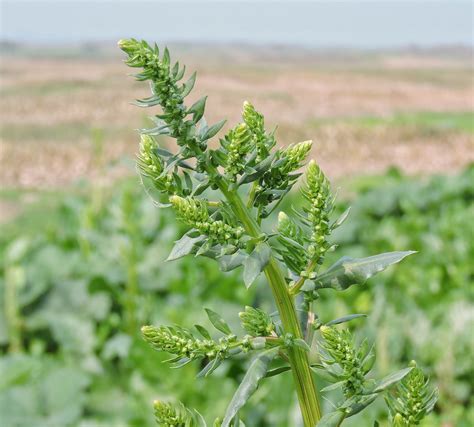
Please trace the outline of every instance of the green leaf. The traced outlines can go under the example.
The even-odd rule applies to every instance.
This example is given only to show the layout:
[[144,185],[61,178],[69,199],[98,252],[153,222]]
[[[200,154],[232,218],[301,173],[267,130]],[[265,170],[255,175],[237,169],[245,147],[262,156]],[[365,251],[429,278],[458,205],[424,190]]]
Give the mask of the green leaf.
[[338,318],[326,323],[326,326],[330,326],[343,323],[348,322],[354,319],[363,317],[367,317],[367,315],[365,314],[351,314],[353,315],[349,315]]
[[175,242],[175,244],[172,250],[167,259],[169,261],[175,260],[185,256],[193,252],[195,245],[205,239],[205,236],[191,237],[189,235],[185,234],[182,238]]
[[218,258],[218,260],[221,271],[226,272],[233,270],[238,267],[242,265],[244,261],[248,256],[248,255],[239,251],[231,255],[224,255]]
[[227,335],[233,334],[232,333],[230,329],[230,328],[223,318],[218,314],[212,310],[207,308],[205,308],[205,310],[207,314],[210,321],[216,329],[222,332]]
[[202,140],[207,140],[215,136],[222,128],[225,125],[226,121],[227,120],[222,120],[217,123],[211,126],[205,133],[202,138]]
[[343,224],[349,215],[351,208],[350,206],[349,208],[347,208],[331,226],[332,231],[333,230],[337,228]]
[[188,109],[188,113],[192,113],[193,115],[193,122],[197,124],[202,117],[204,113],[207,96],[204,96],[197,101]]
[[270,363],[278,353],[279,349],[277,347],[262,352],[256,356],[256,357],[252,362],[247,372],[241,382],[227,408],[225,416],[221,427],[228,427],[238,412],[245,404],[250,397],[256,390],[261,379],[265,377],[268,367]]
[[322,389],[321,390],[322,393],[335,390],[343,386],[346,382],[346,380],[342,380],[327,386]]
[[324,415],[317,424],[317,427],[339,427],[343,421],[346,416],[347,415],[343,412],[339,411],[333,411],[335,412],[331,412]]
[[245,285],[248,289],[268,263],[271,255],[271,251],[268,245],[264,243],[259,243],[255,248],[251,254],[245,259],[243,263],[244,267],[244,272],[243,276]]
[[352,417],[360,412],[375,401],[377,399],[378,395],[371,394],[366,396],[355,396],[350,398],[343,404],[341,408],[347,413],[346,418]]
[[365,258],[358,258],[344,257],[339,260],[323,273],[315,279],[316,288],[332,288],[338,290],[344,290],[353,285],[359,284],[363,284],[371,277],[377,273],[382,271],[391,265],[399,262],[416,251],[401,251],[399,252],[389,252]]
[[183,97],[186,97],[192,90],[194,86],[196,78],[197,73],[195,71],[191,76],[186,82],[183,87],[182,94]]
[[386,390],[388,388],[403,379],[414,367],[409,367],[393,373],[376,382],[373,389],[369,393],[379,393]]
[[196,324],[194,326],[203,338],[210,340],[212,339],[209,333],[203,326]]

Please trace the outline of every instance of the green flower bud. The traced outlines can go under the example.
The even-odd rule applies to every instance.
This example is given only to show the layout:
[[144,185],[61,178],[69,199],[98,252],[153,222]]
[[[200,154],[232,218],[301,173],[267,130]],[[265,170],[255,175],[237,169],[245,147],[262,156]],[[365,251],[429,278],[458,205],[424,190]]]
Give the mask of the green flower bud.
[[430,390],[429,383],[429,379],[426,378],[422,370],[418,368],[415,361],[411,361],[410,366],[414,368],[406,375],[398,385],[396,391],[395,396],[389,396],[386,400],[387,404],[392,415],[392,426],[400,426],[407,427],[420,424],[421,420],[433,409],[438,397],[438,392],[436,388]]
[[278,216],[278,224],[277,229],[279,233],[278,240],[282,247],[282,248],[279,252],[288,268],[297,274],[301,274],[308,264],[308,255],[304,247],[304,238],[302,229],[285,213],[281,211]]
[[193,413],[180,402],[176,404],[167,403],[156,400],[153,404],[156,423],[160,426],[165,427],[196,427],[199,425]]
[[173,327],[161,326],[157,327],[153,326],[145,326],[141,329],[143,338],[154,348],[159,351],[163,351],[184,358],[194,359],[203,358],[213,359],[218,358],[223,359],[229,356],[230,345],[237,342],[235,335],[229,335],[222,338],[218,341],[195,338],[189,330],[177,326]]
[[131,55],[139,48],[141,44],[137,40],[133,39],[122,39],[117,42],[119,48],[123,51],[129,55]]
[[261,336],[270,336],[275,329],[275,326],[269,315],[261,309],[246,306],[245,311],[238,313],[241,320],[242,328],[249,334],[254,337]]
[[341,330],[323,325],[320,329],[324,341],[322,347],[328,355],[321,354],[321,359],[324,365],[328,365],[339,364],[343,372],[342,377],[346,379],[343,386],[343,391],[346,397],[356,396],[362,394],[365,380],[360,352],[355,347],[349,330]]
[[310,237],[310,245],[308,248],[308,254],[311,259],[315,259],[320,263],[329,247],[329,243],[327,241],[327,237],[330,233],[329,220],[329,216],[332,210],[332,203],[329,182],[315,161],[311,159],[306,172],[306,187],[301,191],[309,203],[309,207],[306,210],[308,214],[308,219],[312,226],[312,233]]
[[281,168],[281,172],[285,175],[298,169],[302,166],[302,163],[306,158],[311,149],[312,145],[312,140],[307,140],[309,141],[304,141],[297,144],[291,145],[282,152],[281,157],[287,160]]
[[228,224],[221,220],[214,220],[209,217],[208,208],[206,202],[193,197],[187,197],[185,198],[175,195],[170,197],[170,201],[177,213],[180,219],[187,224],[195,228],[203,234],[220,244],[229,244],[237,246],[244,232],[243,227],[235,227]]
[[248,153],[250,149],[250,143],[252,136],[246,124],[243,123],[238,125],[232,130],[229,133],[226,138],[229,143],[227,147],[227,156],[225,169],[227,174],[232,181],[235,181],[237,175],[242,173],[245,165],[244,163],[245,157]]
[[164,165],[162,159],[158,156],[157,151],[158,145],[152,136],[142,134],[140,142],[139,151],[137,158],[137,164],[140,171],[143,175],[152,179],[157,189],[163,192],[170,193],[175,193],[175,188],[172,176],[164,173]]
[[255,109],[254,106],[247,101],[245,101],[243,105],[242,117],[251,134],[251,146],[257,149],[256,163],[260,162],[268,156],[271,148],[276,144],[273,135],[265,133],[264,116]]
[[392,423],[392,427],[409,427],[409,426],[401,414],[397,413],[393,418]]
[[251,131],[252,133],[259,134],[265,132],[264,125],[264,119],[263,115],[256,110],[252,104],[247,101],[244,101],[243,106],[242,117],[245,123]]
[[191,226],[195,226],[198,224],[204,223],[209,221],[209,215],[207,205],[205,201],[196,198],[190,197],[185,197],[185,198],[175,195],[170,197],[170,202],[173,206],[177,213],[179,219]]

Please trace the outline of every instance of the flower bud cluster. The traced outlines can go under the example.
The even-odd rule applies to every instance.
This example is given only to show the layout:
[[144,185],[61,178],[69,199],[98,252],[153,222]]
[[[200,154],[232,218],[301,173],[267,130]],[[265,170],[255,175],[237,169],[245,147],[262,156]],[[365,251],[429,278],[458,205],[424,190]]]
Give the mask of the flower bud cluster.
[[312,141],[308,140],[295,144],[291,145],[285,149],[282,153],[281,158],[285,160],[283,164],[280,168],[282,174],[288,174],[299,169],[311,150],[312,145]]
[[167,352],[183,358],[193,359],[202,358],[214,359],[217,358],[223,359],[228,357],[230,349],[239,345],[236,336],[232,334],[221,338],[217,341],[206,339],[199,339],[194,337],[189,330],[179,327],[171,327],[161,326],[157,327],[151,326],[144,326],[142,329],[142,334],[145,340],[154,348],[159,351]]
[[180,219],[187,224],[195,228],[204,235],[208,236],[212,240],[222,244],[226,244],[237,245],[244,232],[244,228],[230,225],[221,220],[214,220],[209,217],[207,202],[193,197],[182,197],[175,195],[170,197],[170,201],[177,213]]
[[227,146],[227,156],[225,170],[231,181],[235,181],[237,175],[242,173],[245,165],[244,160],[250,149],[250,144],[252,136],[247,125],[245,123],[241,123],[231,130],[225,139],[229,142]]
[[251,134],[251,146],[255,147],[257,152],[256,163],[259,163],[269,155],[269,150],[274,146],[275,142],[273,135],[267,134],[265,130],[264,116],[256,110],[252,104],[247,101],[245,101],[243,105],[242,117],[244,122],[247,126]]
[[416,362],[412,361],[410,364],[413,368],[402,380],[397,387],[397,397],[390,396],[386,400],[392,416],[392,426],[403,427],[409,427],[415,425],[419,425],[421,421],[427,413],[431,411],[437,399],[437,389],[430,390],[428,385],[429,381],[425,376],[422,370],[416,366]]
[[288,268],[295,273],[299,274],[306,268],[308,261],[307,253],[304,247],[304,238],[302,230],[287,214],[281,211],[278,216],[278,224],[277,229],[279,233],[278,240],[282,247],[282,248],[279,252]]
[[171,70],[169,52],[165,49],[161,59],[159,56],[158,46],[152,47],[144,41],[140,41],[133,39],[119,41],[119,46],[128,56],[126,63],[129,67],[142,68],[142,72],[135,76],[139,81],[150,80],[153,96],[144,100],[139,101],[139,105],[148,106],[160,105],[163,110],[163,114],[157,117],[163,120],[170,136],[177,139],[178,145],[187,145],[189,142],[189,128],[193,124],[184,120],[188,113],[184,104],[184,98],[189,91],[184,85],[178,85],[178,81],[183,77],[184,69],[180,71],[178,66],[174,66]]
[[329,217],[332,207],[332,203],[330,191],[330,184],[318,165],[312,160],[308,165],[306,176],[306,185],[302,192],[310,205],[307,209],[308,216],[308,220],[311,224],[312,229],[312,233],[310,237],[310,244],[308,248],[308,254],[310,259],[314,259],[318,262],[321,262],[326,252],[330,247],[326,237],[330,234]]
[[258,308],[254,308],[249,306],[245,306],[245,311],[238,313],[241,321],[242,328],[249,334],[254,337],[261,336],[270,336],[275,329],[275,325],[268,314],[262,310]]
[[157,400],[153,403],[156,423],[161,427],[197,427],[198,425],[194,416],[191,411],[184,406],[181,402],[174,404],[162,402]]
[[158,156],[156,151],[158,147],[158,145],[152,136],[142,134],[137,159],[137,164],[142,174],[152,179],[158,190],[168,193],[175,193],[175,188],[172,176],[164,173],[164,165],[162,159]]
[[362,394],[365,380],[364,375],[363,364],[358,351],[355,349],[351,334],[348,330],[339,330],[335,328],[326,326],[322,326],[320,329],[324,341],[322,347],[328,355],[322,354],[321,357],[323,364],[330,365],[337,363],[341,368],[343,372],[341,376],[344,380],[343,390],[346,397],[357,396]]

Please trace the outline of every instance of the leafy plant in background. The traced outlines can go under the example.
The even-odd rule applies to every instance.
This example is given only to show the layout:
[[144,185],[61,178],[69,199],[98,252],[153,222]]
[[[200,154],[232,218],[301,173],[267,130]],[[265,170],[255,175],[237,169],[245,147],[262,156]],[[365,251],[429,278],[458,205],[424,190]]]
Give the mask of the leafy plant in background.
[[[327,252],[334,250],[329,239],[330,235],[348,216],[348,210],[334,221],[329,220],[335,205],[328,180],[314,160],[307,166],[302,191],[305,201],[302,209],[279,213],[277,230],[265,231],[265,220],[280,204],[300,176],[298,172],[310,151],[312,142],[308,141],[275,150],[276,140],[274,134],[266,129],[263,115],[247,102],[243,105],[242,121],[221,138],[219,148],[210,148],[209,141],[223,128],[225,120],[208,127],[204,117],[206,96],[187,107],[184,101],[195,85],[196,73],[181,84],[186,69],[177,63],[172,66],[168,49],[161,56],[157,46],[152,47],[145,42],[132,39],[119,41],[119,46],[128,55],[127,64],[142,71],[135,76],[139,81],[150,81],[152,96],[136,102],[141,107],[161,106],[163,112],[153,117],[155,127],[142,130],[138,164],[142,177],[163,195],[157,205],[174,208],[178,218],[190,228],[176,243],[168,259],[175,260],[189,254],[214,258],[225,272],[242,266],[245,286],[250,287],[263,271],[273,295],[277,313],[269,314],[258,308],[246,307],[240,316],[246,335],[238,337],[218,313],[206,308],[209,320],[221,335],[217,339],[201,325],[195,325],[195,331],[179,326],[146,326],[142,328],[143,337],[154,348],[174,355],[169,361],[173,367],[182,367],[193,361],[205,362],[199,376],[208,377],[224,360],[253,352],[253,359],[222,419],[215,420],[215,426],[240,425],[239,412],[263,379],[291,370],[305,426],[339,426],[346,419],[358,413],[399,383],[399,398],[387,399],[394,425],[415,425],[436,403],[436,391],[429,392],[422,372],[411,366],[376,381],[369,376],[375,360],[374,350],[365,340],[357,344],[348,330],[335,326],[363,316],[357,313],[322,323],[316,313],[318,296],[327,290],[343,291],[354,285],[360,285],[375,274],[400,261],[413,252],[391,252],[364,258],[343,257],[321,272]],[[154,403],[157,423],[167,426],[204,426],[201,415],[180,405],[160,402]],[[313,372],[334,384],[319,391],[340,390],[341,399],[333,403],[334,411],[322,415]],[[159,146],[155,137],[166,135],[176,140],[179,151],[173,152]]]

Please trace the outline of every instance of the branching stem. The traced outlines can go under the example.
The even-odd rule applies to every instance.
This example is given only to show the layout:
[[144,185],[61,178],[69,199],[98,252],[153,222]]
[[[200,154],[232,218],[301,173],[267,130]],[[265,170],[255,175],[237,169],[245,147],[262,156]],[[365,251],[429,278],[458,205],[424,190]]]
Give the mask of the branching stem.
[[[315,382],[311,370],[308,355],[306,351],[298,347],[288,349],[288,355],[302,414],[305,427],[314,427],[321,417],[321,411],[316,389]],[[293,299],[289,292],[284,276],[273,255],[264,270],[265,275],[272,291],[282,324],[285,333],[290,333],[297,338],[302,338],[302,333]],[[249,235],[256,237],[262,234],[260,228],[256,222],[250,215],[248,210],[237,193],[230,191],[224,179],[219,180],[219,187],[243,225]]]

